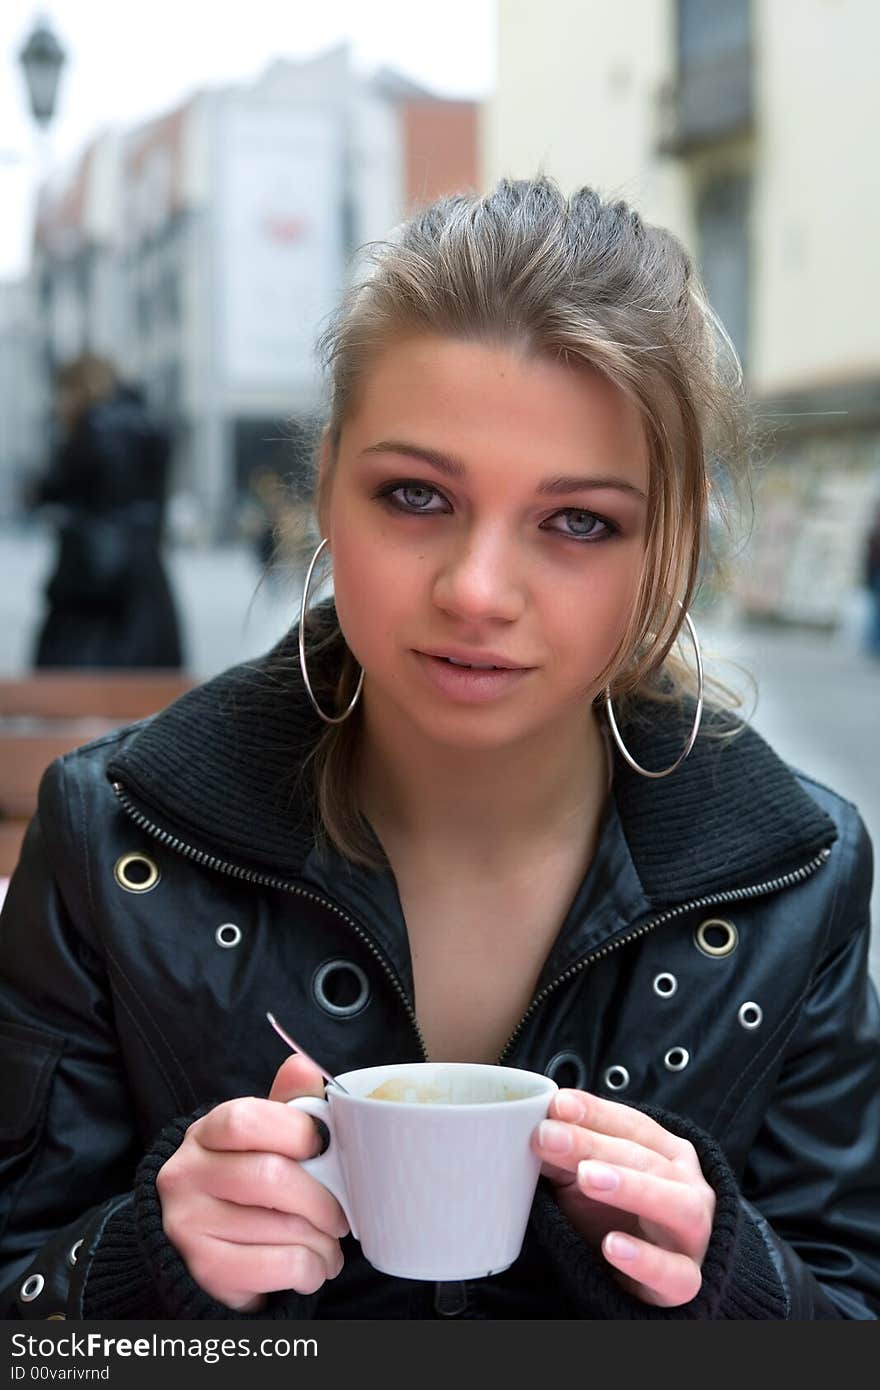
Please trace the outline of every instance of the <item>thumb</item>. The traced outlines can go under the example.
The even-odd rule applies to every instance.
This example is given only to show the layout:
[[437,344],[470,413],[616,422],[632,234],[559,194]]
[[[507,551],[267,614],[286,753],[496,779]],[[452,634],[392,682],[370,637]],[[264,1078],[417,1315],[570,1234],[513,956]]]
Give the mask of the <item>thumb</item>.
[[283,1103],[300,1096],[308,1095],[324,1097],[324,1082],[321,1073],[316,1066],[300,1054],[292,1054],[282,1063],[275,1075],[268,1098]]

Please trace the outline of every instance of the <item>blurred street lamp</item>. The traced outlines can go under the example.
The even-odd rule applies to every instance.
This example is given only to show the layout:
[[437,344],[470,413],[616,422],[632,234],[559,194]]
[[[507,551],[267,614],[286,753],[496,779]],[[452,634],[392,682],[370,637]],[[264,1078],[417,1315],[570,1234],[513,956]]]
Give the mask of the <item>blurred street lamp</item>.
[[[67,55],[52,30],[45,14],[38,14],[29,37],[19,52],[19,59],[27,88],[31,110],[36,126],[37,167],[34,188],[34,235],[32,245],[37,244],[43,193],[48,181],[51,161],[48,130],[54,116],[60,76]],[[35,340],[37,373],[43,384],[43,450],[49,449],[52,436],[50,388],[54,356],[52,324],[53,320],[51,276],[46,267],[35,276],[34,288],[40,308],[35,303]]]
[[27,86],[33,115],[38,124],[45,129],[53,118],[60,75],[66,59],[64,50],[44,17],[40,17],[19,55]]

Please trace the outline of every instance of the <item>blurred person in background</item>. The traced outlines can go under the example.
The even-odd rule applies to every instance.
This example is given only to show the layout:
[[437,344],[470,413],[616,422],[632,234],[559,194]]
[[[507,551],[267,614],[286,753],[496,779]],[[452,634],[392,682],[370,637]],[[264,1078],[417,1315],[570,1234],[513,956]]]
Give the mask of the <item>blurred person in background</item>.
[[56,410],[61,439],[49,469],[35,485],[29,499],[31,506],[51,508],[58,521],[57,554],[46,588],[48,610],[37,637],[34,654],[35,667],[146,667],[179,668],[182,662],[178,616],[160,553],[170,451],[168,435],[150,419],[141,391],[121,381],[111,361],[87,352],[60,368],[56,380]]
[[880,661],[880,500],[875,507],[872,524],[866,539],[865,556],[865,583],[868,589],[869,605],[866,639],[867,654]]

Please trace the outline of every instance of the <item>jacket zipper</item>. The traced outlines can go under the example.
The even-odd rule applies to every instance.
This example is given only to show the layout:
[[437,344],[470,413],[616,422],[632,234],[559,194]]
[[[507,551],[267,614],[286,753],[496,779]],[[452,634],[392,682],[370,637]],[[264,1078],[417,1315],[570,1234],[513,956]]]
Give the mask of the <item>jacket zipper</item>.
[[[338,905],[310,890],[276,877],[244,868],[198,850],[152,823],[133,803],[120,783],[113,782],[113,789],[124,810],[137,825],[160,842],[200,864],[243,881],[258,883],[295,894],[326,908],[346,923],[377,960],[404,1006],[418,1040],[424,1061],[430,1060],[414,1010],[392,965],[361,926]],[[568,981],[589,965],[650,932],[659,926],[689,911],[746,900],[789,887],[808,878],[830,859],[831,849],[826,846],[804,866],[785,875],[755,885],[705,896],[667,910],[652,920],[589,953],[571,966],[536,995],[508,1040],[497,1061],[501,1064],[510,1051],[530,1017],[558,986]]]
[[783,876],[745,888],[708,895],[670,909],[650,921],[610,942],[576,962],[536,995],[506,1044],[498,1060],[499,1065],[507,1055],[530,1017],[559,985],[571,979],[588,965],[610,954],[630,942],[647,934],[659,926],[691,910],[749,899],[789,887],[808,878],[830,859],[831,849],[827,846],[805,865]]
[[113,781],[112,786],[117,798],[127,815],[154,839],[199,864],[243,881],[256,883],[285,891],[304,898],[327,909],[346,923],[374,956],[399,997],[413,1026],[424,1061],[429,1060],[425,1043],[412,1006],[393,966],[375,944],[367,932],[337,904],[308,889],[271,875],[259,873],[210,855],[193,847],[151,822],[134,804],[121,784]]

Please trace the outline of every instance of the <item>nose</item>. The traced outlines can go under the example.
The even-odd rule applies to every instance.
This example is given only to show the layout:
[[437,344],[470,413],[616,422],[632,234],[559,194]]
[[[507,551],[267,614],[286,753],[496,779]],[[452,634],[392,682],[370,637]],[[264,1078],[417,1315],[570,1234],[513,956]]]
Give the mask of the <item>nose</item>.
[[526,600],[525,578],[511,544],[499,529],[475,531],[457,537],[450,552],[442,560],[434,585],[434,602],[445,612],[459,619],[469,621],[514,621],[522,614]]

